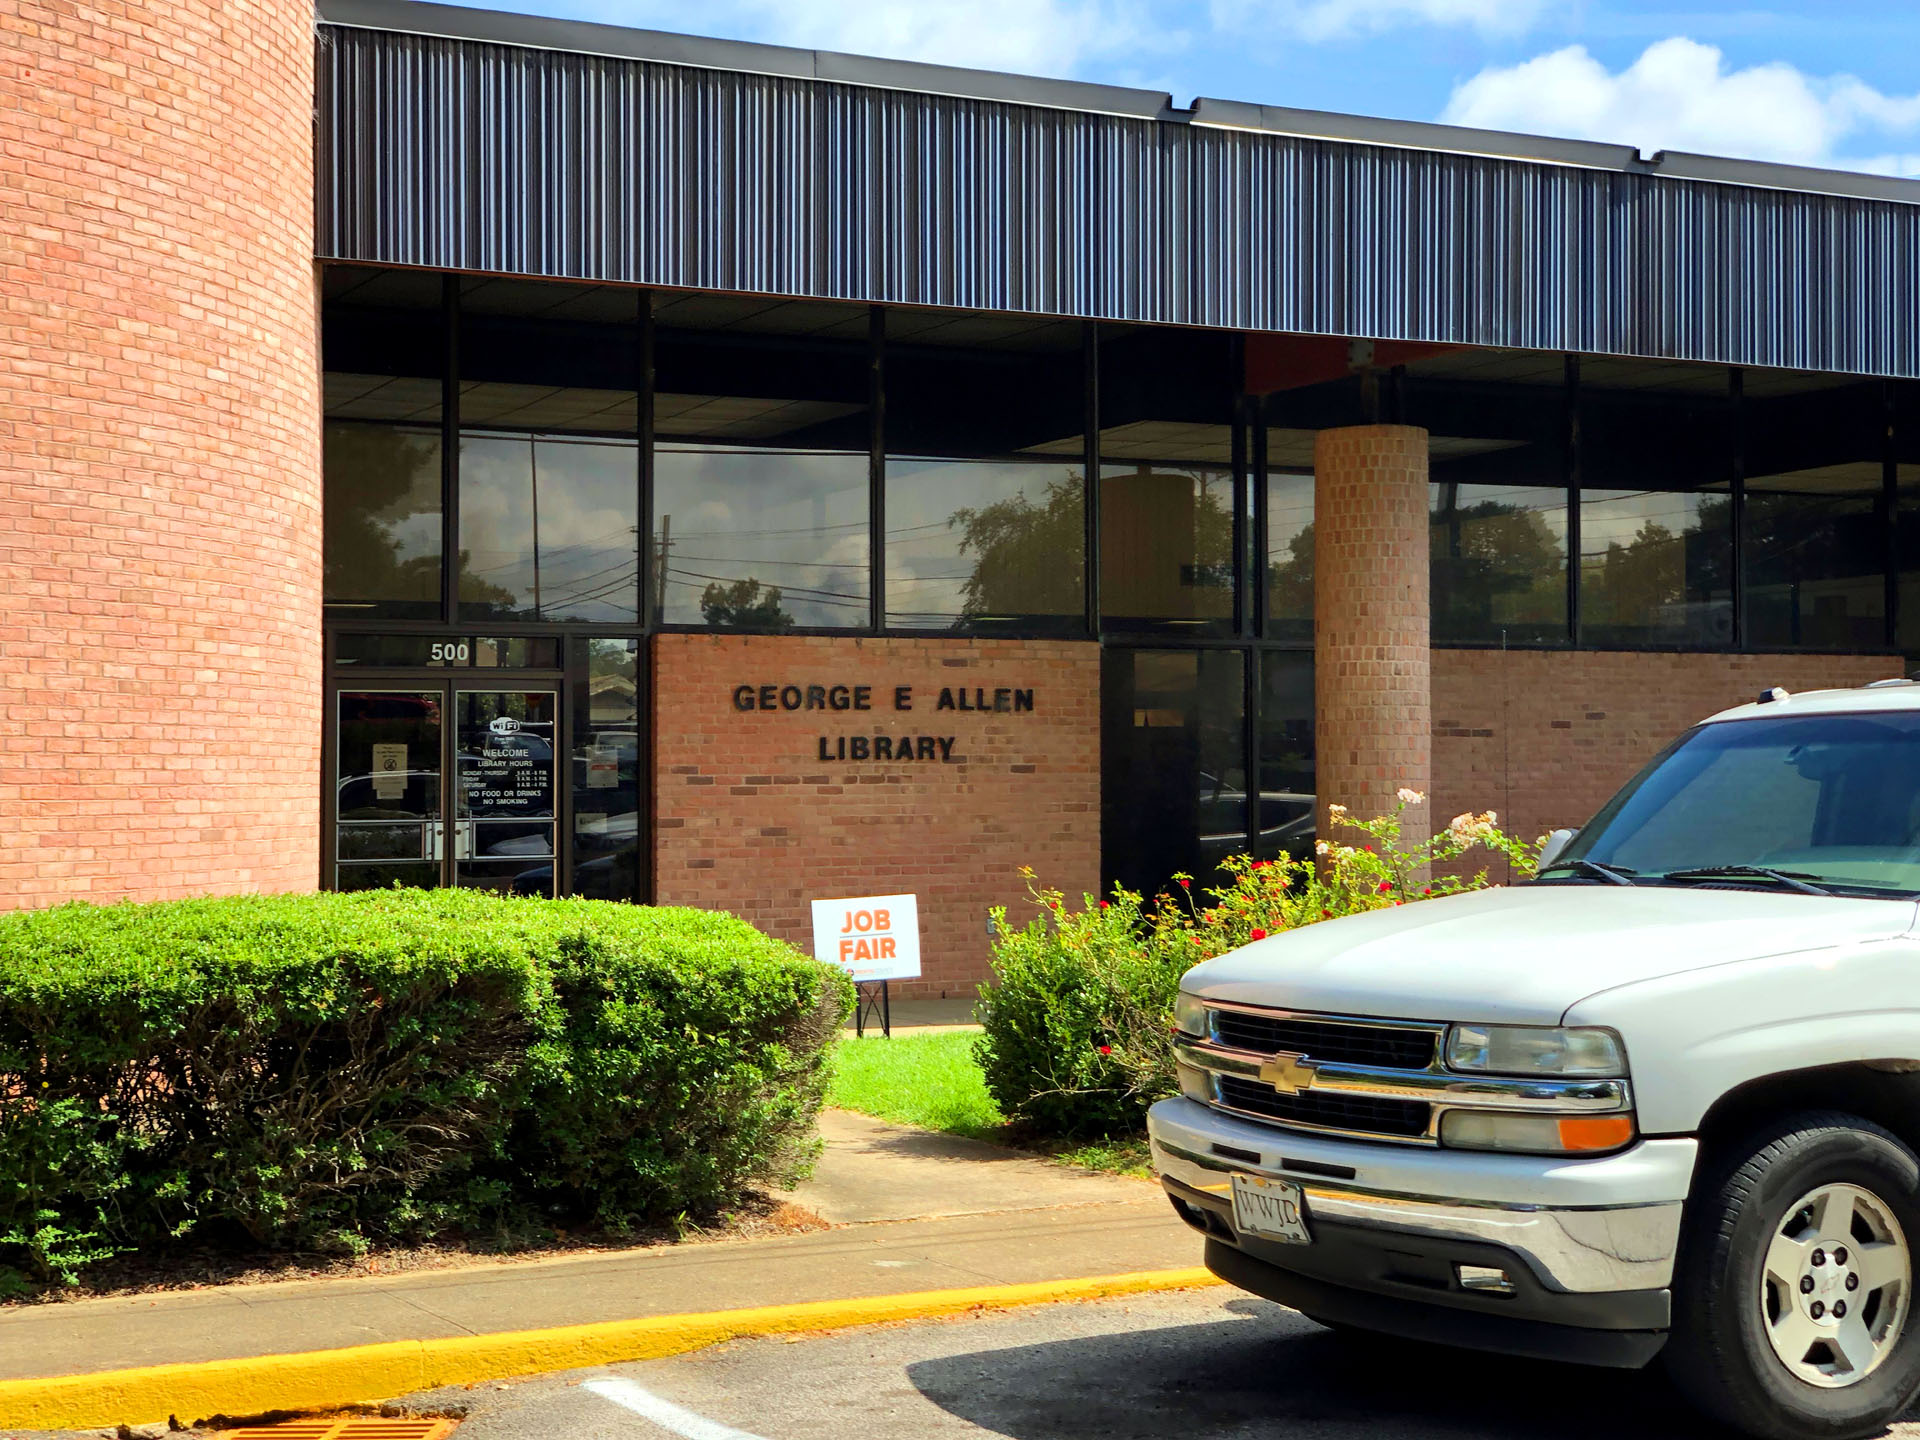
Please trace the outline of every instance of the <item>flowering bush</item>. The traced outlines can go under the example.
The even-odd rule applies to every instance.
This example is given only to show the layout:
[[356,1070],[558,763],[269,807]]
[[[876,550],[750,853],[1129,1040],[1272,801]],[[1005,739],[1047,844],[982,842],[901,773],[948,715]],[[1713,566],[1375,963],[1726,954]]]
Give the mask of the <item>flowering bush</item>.
[[1085,895],[1076,909],[1027,869],[1028,889],[1041,912],[1023,927],[1010,926],[1004,906],[994,909],[996,980],[982,987],[979,1013],[985,1032],[975,1047],[990,1090],[1005,1113],[1050,1136],[1079,1137],[1137,1131],[1150,1104],[1176,1089],[1168,1035],[1179,978],[1191,966],[1272,934],[1328,919],[1489,886],[1488,869],[1466,870],[1474,851],[1505,860],[1521,879],[1532,874],[1540,848],[1500,831],[1493,812],[1461,814],[1427,840],[1404,844],[1404,815],[1426,797],[1403,787],[1390,814],[1358,821],[1339,805],[1329,807],[1335,825],[1356,833],[1357,844],[1319,840],[1314,859],[1229,857],[1221,863],[1222,883],[1195,894],[1193,876],[1180,875],[1151,902],[1117,885],[1108,900]]

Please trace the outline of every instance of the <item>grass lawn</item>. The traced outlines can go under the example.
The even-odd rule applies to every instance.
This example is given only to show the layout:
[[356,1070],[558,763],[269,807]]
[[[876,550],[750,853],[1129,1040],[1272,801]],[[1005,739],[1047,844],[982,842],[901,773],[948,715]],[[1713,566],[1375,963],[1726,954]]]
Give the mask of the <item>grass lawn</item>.
[[1144,1176],[1148,1173],[1148,1153],[1144,1137],[1075,1144],[1024,1141],[1005,1119],[986,1088],[983,1075],[971,1052],[977,1031],[936,1031],[890,1039],[845,1037],[840,1044],[828,1104],[897,1123],[1036,1150],[1060,1162],[1084,1168]]

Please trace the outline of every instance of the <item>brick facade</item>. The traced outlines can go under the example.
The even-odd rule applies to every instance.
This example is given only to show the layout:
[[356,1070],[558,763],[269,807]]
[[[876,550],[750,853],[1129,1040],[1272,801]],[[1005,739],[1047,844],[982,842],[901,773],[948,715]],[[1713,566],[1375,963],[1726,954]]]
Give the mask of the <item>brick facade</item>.
[[1506,829],[1530,839],[1555,828],[1582,825],[1667,742],[1709,714],[1751,700],[1765,687],[1779,685],[1791,691],[1858,684],[1904,672],[1899,657],[1674,653],[1566,652],[1437,649],[1433,653],[1433,792],[1430,813],[1442,822],[1461,811],[1495,809]]
[[[1430,765],[1428,432],[1415,427],[1379,425],[1320,431],[1315,443],[1315,512],[1316,759],[1321,834],[1331,834],[1324,807],[1335,801],[1364,816],[1390,809],[1398,786],[1427,790]],[[1408,815],[1407,839],[1420,839],[1421,811]]]
[[215,891],[311,889],[317,878],[320,722],[320,466],[312,216],[313,17],[309,0],[207,0],[99,5],[62,0],[0,0],[0,443],[0,907]]
[[[657,901],[723,908],[810,950],[812,899],[888,893],[918,894],[923,942],[923,980],[893,986],[896,996],[968,996],[988,972],[986,910],[997,903],[1027,917],[1022,865],[1069,894],[1098,890],[1100,875],[1099,649],[1092,643],[950,639],[773,637],[680,634],[654,638],[655,888]],[[839,742],[860,738],[871,752],[875,737],[924,737],[910,761],[839,759]],[[852,707],[855,686],[869,687],[868,710],[827,708],[838,700]],[[736,707],[736,687],[751,686],[753,710]],[[910,687],[911,710],[895,709],[895,687]],[[763,685],[775,708],[760,709]],[[939,709],[943,689],[956,708]]]

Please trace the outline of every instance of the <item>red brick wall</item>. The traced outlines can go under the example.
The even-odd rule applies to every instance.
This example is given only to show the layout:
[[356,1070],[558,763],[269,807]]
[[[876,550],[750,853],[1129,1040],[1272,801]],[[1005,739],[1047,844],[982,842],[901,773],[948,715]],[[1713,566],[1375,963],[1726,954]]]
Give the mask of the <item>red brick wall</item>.
[[[1390,810],[1398,787],[1426,788],[1430,771],[1428,435],[1417,427],[1374,425],[1320,431],[1315,444],[1315,518],[1316,752],[1321,834],[1332,833],[1324,807],[1339,802],[1361,816]],[[1425,814],[1414,811],[1404,821],[1407,839],[1418,840]]]
[[0,0],[0,560],[0,908],[85,898],[311,888],[316,878],[320,720],[320,501],[312,212],[312,14],[310,0],[81,4],[69,0]]
[[1751,700],[1764,688],[1778,684],[1792,691],[1856,684],[1904,672],[1899,657],[1562,652],[1437,649],[1433,652],[1434,777],[1430,813],[1440,823],[1465,810],[1496,810],[1505,829],[1531,839],[1557,827],[1582,825],[1669,740],[1711,713]]
[[[898,893],[919,895],[924,980],[892,987],[897,997],[969,995],[988,972],[987,907],[1004,903],[1025,919],[1023,864],[1068,894],[1098,890],[1100,865],[1099,651],[1092,643],[977,640],[664,635],[654,642],[656,899],[728,910],[811,950],[811,899]],[[869,685],[872,710],[738,710],[732,697],[739,685],[796,686],[803,706],[808,686]],[[952,736],[952,761],[821,761],[819,736],[836,752],[840,736]],[[1032,689],[1033,709],[1027,713],[938,710],[940,692],[961,687],[992,704],[996,690]],[[895,686],[911,686],[911,711],[894,709]]]

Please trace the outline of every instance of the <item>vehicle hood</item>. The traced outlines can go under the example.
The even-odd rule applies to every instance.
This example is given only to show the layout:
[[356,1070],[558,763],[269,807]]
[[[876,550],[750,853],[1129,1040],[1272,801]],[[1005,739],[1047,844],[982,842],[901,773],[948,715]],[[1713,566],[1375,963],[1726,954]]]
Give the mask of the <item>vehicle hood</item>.
[[1599,992],[1668,975],[1772,956],[1885,940],[1913,929],[1917,910],[1913,901],[1817,897],[1802,894],[1593,884],[1516,886],[1465,893],[1314,924],[1264,939],[1196,967],[1181,984],[1214,1000],[1325,1012],[1424,1020],[1554,1024],[1576,1002]]

